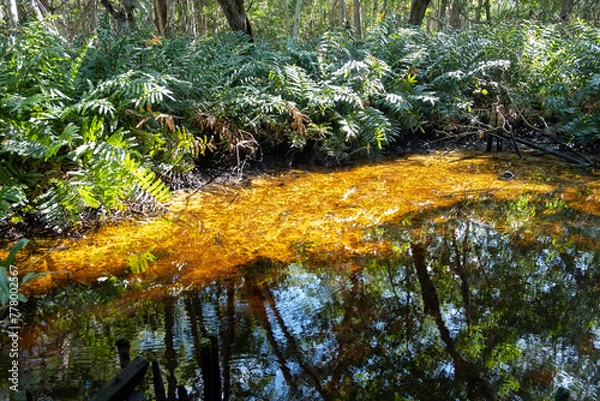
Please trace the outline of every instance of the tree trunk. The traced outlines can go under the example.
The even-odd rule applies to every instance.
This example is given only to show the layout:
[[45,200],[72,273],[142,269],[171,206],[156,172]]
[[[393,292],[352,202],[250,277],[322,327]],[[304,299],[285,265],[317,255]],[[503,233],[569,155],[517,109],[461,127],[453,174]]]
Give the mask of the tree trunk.
[[409,19],[408,24],[414,26],[421,26],[425,15],[426,10],[431,0],[412,0]]
[[567,22],[570,18],[572,13],[572,11],[574,4],[574,0],[562,0],[562,7],[560,17],[563,22]]
[[454,0],[453,4],[452,5],[450,17],[450,26],[455,29],[457,30],[461,29],[461,23],[460,19],[462,8],[461,0]]
[[223,11],[230,27],[234,31],[241,31],[248,35],[252,42],[253,38],[253,33],[249,18],[247,16],[244,6],[244,0],[217,0]]
[[45,18],[44,13],[45,12],[47,16],[48,14],[47,10],[42,3],[35,0],[31,0],[30,4],[33,11],[36,16],[38,21],[41,21]]
[[119,9],[116,9],[110,0],[99,0],[113,18],[120,22],[125,23],[134,23],[133,10],[136,2],[129,0],[123,2],[124,6]]
[[288,0],[283,0],[284,15],[285,21],[285,29],[286,35],[289,35],[290,33],[290,28],[289,9],[289,5]]
[[6,10],[8,17],[9,27],[14,28],[18,27],[19,25],[19,17],[18,12],[17,1],[15,0],[6,0]]
[[186,32],[191,35],[195,37],[197,36],[197,23],[195,1],[193,0],[186,0],[187,17],[186,20]]
[[167,35],[168,25],[168,9],[166,0],[154,0],[154,24],[157,30],[158,35],[163,36]]
[[342,26],[346,26],[348,20],[347,19],[347,5],[346,0],[341,0],[340,3],[340,22]]
[[302,0],[296,0],[296,5],[295,9],[293,27],[292,32],[292,36],[293,38],[297,38],[299,34],[300,17],[302,4]]
[[197,23],[199,27],[199,35],[202,36],[206,35],[208,30],[207,19],[205,12],[206,1],[204,0],[199,0],[197,11],[198,14],[197,17],[198,22]]
[[439,10],[438,16],[440,28],[444,28],[447,24],[447,20],[446,22],[447,16],[448,0],[441,0]]
[[354,0],[354,22],[356,33],[358,37],[358,38],[362,38],[362,28],[361,7],[361,0]]

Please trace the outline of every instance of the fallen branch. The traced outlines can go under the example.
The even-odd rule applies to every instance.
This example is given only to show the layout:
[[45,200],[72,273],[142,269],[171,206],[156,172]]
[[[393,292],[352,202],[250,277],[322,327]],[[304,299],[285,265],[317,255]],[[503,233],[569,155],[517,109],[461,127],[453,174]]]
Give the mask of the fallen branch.
[[[506,140],[510,143],[519,157],[523,158],[518,148],[517,143],[519,143],[547,154],[555,156],[576,164],[583,167],[588,167],[594,165],[593,161],[584,155],[568,146],[568,145],[554,137],[538,129],[535,130],[550,138],[556,143],[566,148],[582,159],[572,157],[562,152],[544,147],[534,142],[524,139],[515,136],[512,131],[506,128],[504,123],[499,128],[492,125],[483,123],[476,117],[471,115],[471,120],[476,124],[470,125],[455,125],[454,128],[461,128],[467,130],[458,134],[452,135],[444,131],[435,131],[438,133],[447,135],[446,137],[439,140],[445,140],[449,137],[457,139],[472,135],[488,135],[488,138],[496,138],[500,140]],[[491,139],[488,141],[487,152],[491,151]],[[504,119],[503,114],[499,115]]]
[[544,132],[543,135],[553,140],[554,143],[557,144],[561,145],[563,148],[568,150],[573,153],[577,156],[585,160],[585,162],[589,165],[591,165],[595,163],[589,158],[580,152],[576,150],[571,147],[566,143],[562,141],[553,135]]
[[583,167],[588,167],[592,165],[591,160],[590,162],[586,162],[553,149],[549,149],[542,146],[531,141],[516,137],[506,138],[505,135],[487,133],[491,135],[507,140],[512,140],[516,142],[520,143],[532,148],[543,152],[563,159],[576,164]]
[[525,140],[521,140],[520,142],[526,145],[542,151],[556,156],[583,166],[590,166],[594,164],[594,162],[583,154],[572,148],[565,143],[547,132],[549,128],[545,121],[540,117],[545,126],[545,129],[538,128],[528,121],[519,108],[513,98],[508,87],[503,87],[513,106],[517,113],[525,124],[531,129],[543,135],[552,139],[557,144],[570,151],[585,161],[585,163],[575,158],[563,154],[563,153],[549,149],[543,148],[532,142]]

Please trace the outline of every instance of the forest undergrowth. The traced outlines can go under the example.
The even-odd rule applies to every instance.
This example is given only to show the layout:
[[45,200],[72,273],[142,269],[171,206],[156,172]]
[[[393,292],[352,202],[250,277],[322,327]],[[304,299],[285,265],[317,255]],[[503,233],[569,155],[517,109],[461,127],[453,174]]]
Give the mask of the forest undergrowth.
[[169,201],[172,189],[184,185],[197,187],[210,172],[227,171],[239,177],[249,165],[259,165],[267,153],[283,160],[316,159],[337,163],[396,150],[408,142],[438,138],[502,138],[511,141],[533,133],[566,148],[589,154],[600,151],[600,30],[578,23],[544,25],[528,22],[480,26],[466,31],[433,33],[407,28],[389,21],[378,25],[359,40],[352,31],[336,30],[310,41],[250,42],[246,36],[232,33],[201,39],[187,37],[163,38],[141,30],[131,31],[105,21],[95,35],[69,42],[40,22],[0,33],[0,237],[6,238],[30,230],[58,235],[149,206],[154,210]]

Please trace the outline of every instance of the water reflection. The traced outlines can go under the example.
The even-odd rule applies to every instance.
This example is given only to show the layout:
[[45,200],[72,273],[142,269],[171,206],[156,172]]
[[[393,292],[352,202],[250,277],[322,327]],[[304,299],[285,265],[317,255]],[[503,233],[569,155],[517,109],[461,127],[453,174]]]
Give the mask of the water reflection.
[[[94,287],[71,288],[54,297],[38,300],[37,315],[24,328],[24,363],[29,367],[21,382],[37,394],[46,393],[56,400],[87,399],[117,371],[113,342],[122,337],[131,339],[133,352],[159,361],[173,401],[177,385],[184,385],[196,400],[547,400],[560,385],[570,388],[574,400],[594,400],[600,392],[600,319],[600,225],[597,217],[569,210],[566,205],[551,204],[551,197],[522,197],[513,201],[464,203],[399,219],[364,231],[365,241],[386,243],[390,253],[337,263],[335,255],[321,255],[307,247],[295,263],[284,264],[271,259],[259,259],[240,267],[236,273],[201,288],[174,287],[161,297],[147,296],[151,292],[162,293],[162,288],[116,292],[119,283],[104,282]],[[153,394],[148,380],[146,394]]]

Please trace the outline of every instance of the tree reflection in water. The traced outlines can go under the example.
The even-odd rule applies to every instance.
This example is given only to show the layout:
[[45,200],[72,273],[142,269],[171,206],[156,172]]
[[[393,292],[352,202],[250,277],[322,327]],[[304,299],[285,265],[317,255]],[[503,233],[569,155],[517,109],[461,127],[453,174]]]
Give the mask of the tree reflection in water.
[[[77,370],[86,354],[93,353],[93,363],[112,367],[110,352],[93,349],[98,342],[103,350],[119,336],[129,336],[133,351],[158,359],[169,382],[169,397],[174,400],[176,383],[185,385],[196,399],[219,400],[549,400],[559,386],[568,387],[575,400],[593,400],[600,392],[599,355],[600,231],[597,217],[549,207],[547,203],[525,202],[521,199],[513,202],[465,204],[412,217],[410,227],[399,220],[364,232],[366,240],[389,242],[390,253],[336,263],[335,257],[306,250],[297,263],[285,264],[263,258],[240,268],[238,274],[203,288],[182,290],[158,301],[146,301],[125,312],[117,300],[100,309],[86,304],[87,316],[66,315],[59,306],[40,306],[47,325],[43,338],[35,334],[28,350],[30,371],[23,376],[23,385],[52,394],[56,400],[77,399],[101,384],[95,369]],[[72,342],[68,361],[61,362],[58,342],[65,330],[89,341]],[[59,371],[61,363],[67,367],[60,384],[44,381]],[[26,331],[39,329],[40,321],[27,324]],[[67,397],[65,387],[73,390]]]

